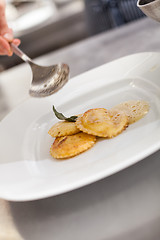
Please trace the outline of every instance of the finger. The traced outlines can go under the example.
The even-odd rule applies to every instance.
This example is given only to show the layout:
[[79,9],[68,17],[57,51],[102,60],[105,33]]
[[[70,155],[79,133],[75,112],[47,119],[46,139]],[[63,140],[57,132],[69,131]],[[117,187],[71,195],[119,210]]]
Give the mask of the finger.
[[[12,43],[13,43],[17,46],[19,46],[21,42],[20,39],[13,39]],[[12,56],[13,55],[13,51],[11,47],[8,53],[8,56]]]
[[0,46],[8,51],[10,50],[10,45],[1,35],[0,37]]
[[8,28],[9,30],[7,23],[5,13],[5,1],[4,0],[0,0],[0,31],[1,35],[4,35],[7,31],[8,33]]
[[16,46],[19,46],[21,42],[20,39],[13,39],[12,43],[13,42]]
[[13,52],[12,52],[10,44],[2,37],[0,35],[0,55],[5,55],[12,56]]
[[8,33],[7,33],[3,35],[2,35],[5,40],[9,43],[13,41],[13,36]]
[[4,37],[8,42],[11,42],[13,39],[13,33],[12,29],[9,28],[6,20],[5,11],[5,0],[0,0],[0,35]]
[[8,51],[0,46],[0,55],[8,55]]
[[[13,54],[13,52],[11,48],[9,43],[2,37],[0,35],[0,55],[5,55],[12,56]],[[21,42],[20,39],[14,39],[12,42],[17,46],[19,46]]]
[[12,29],[9,29],[9,28],[5,30],[7,31],[1,34],[8,42],[12,42],[13,40],[13,33]]
[[11,50],[9,43],[4,39],[4,38],[0,36],[0,55],[10,55],[11,53],[10,54]]

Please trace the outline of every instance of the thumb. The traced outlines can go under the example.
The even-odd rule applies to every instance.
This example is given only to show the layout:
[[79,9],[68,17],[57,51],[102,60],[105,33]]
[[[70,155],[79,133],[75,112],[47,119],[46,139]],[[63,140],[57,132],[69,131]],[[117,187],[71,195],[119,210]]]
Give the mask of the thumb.
[[13,39],[13,35],[12,30],[8,28],[8,26],[5,14],[5,2],[4,0],[0,0],[0,35],[4,37],[7,41],[12,41]]

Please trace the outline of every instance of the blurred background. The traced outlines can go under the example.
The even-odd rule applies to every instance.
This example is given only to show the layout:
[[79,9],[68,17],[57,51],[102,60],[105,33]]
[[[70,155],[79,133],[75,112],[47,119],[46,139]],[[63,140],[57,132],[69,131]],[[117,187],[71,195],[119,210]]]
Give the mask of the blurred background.
[[[6,15],[9,26],[13,29],[15,38],[21,38],[21,49],[32,58],[35,58],[47,53],[51,52],[86,38],[90,37],[105,31],[109,31],[117,27],[121,27],[122,25],[127,24],[140,18],[145,17],[143,13],[136,7],[137,0],[30,0],[6,0],[7,5],[6,10]],[[14,55],[12,57],[0,56],[0,72],[1,72],[23,62],[20,59]]]

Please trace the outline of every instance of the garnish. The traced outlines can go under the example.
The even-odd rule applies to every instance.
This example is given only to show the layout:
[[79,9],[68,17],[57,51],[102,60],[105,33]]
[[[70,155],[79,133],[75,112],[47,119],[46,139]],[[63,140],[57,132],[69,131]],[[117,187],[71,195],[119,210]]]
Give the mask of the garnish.
[[59,113],[55,108],[53,104],[53,111],[55,115],[59,120],[63,120],[71,122],[76,122],[77,116],[66,117],[61,113]]

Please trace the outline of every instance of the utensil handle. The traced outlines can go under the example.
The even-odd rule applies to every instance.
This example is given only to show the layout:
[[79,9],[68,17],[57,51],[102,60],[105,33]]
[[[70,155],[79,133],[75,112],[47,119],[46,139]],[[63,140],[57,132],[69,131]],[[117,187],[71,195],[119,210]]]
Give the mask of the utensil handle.
[[20,57],[23,61],[28,62],[32,62],[32,60],[23,52],[14,44],[12,43],[10,44],[13,51],[16,55]]

